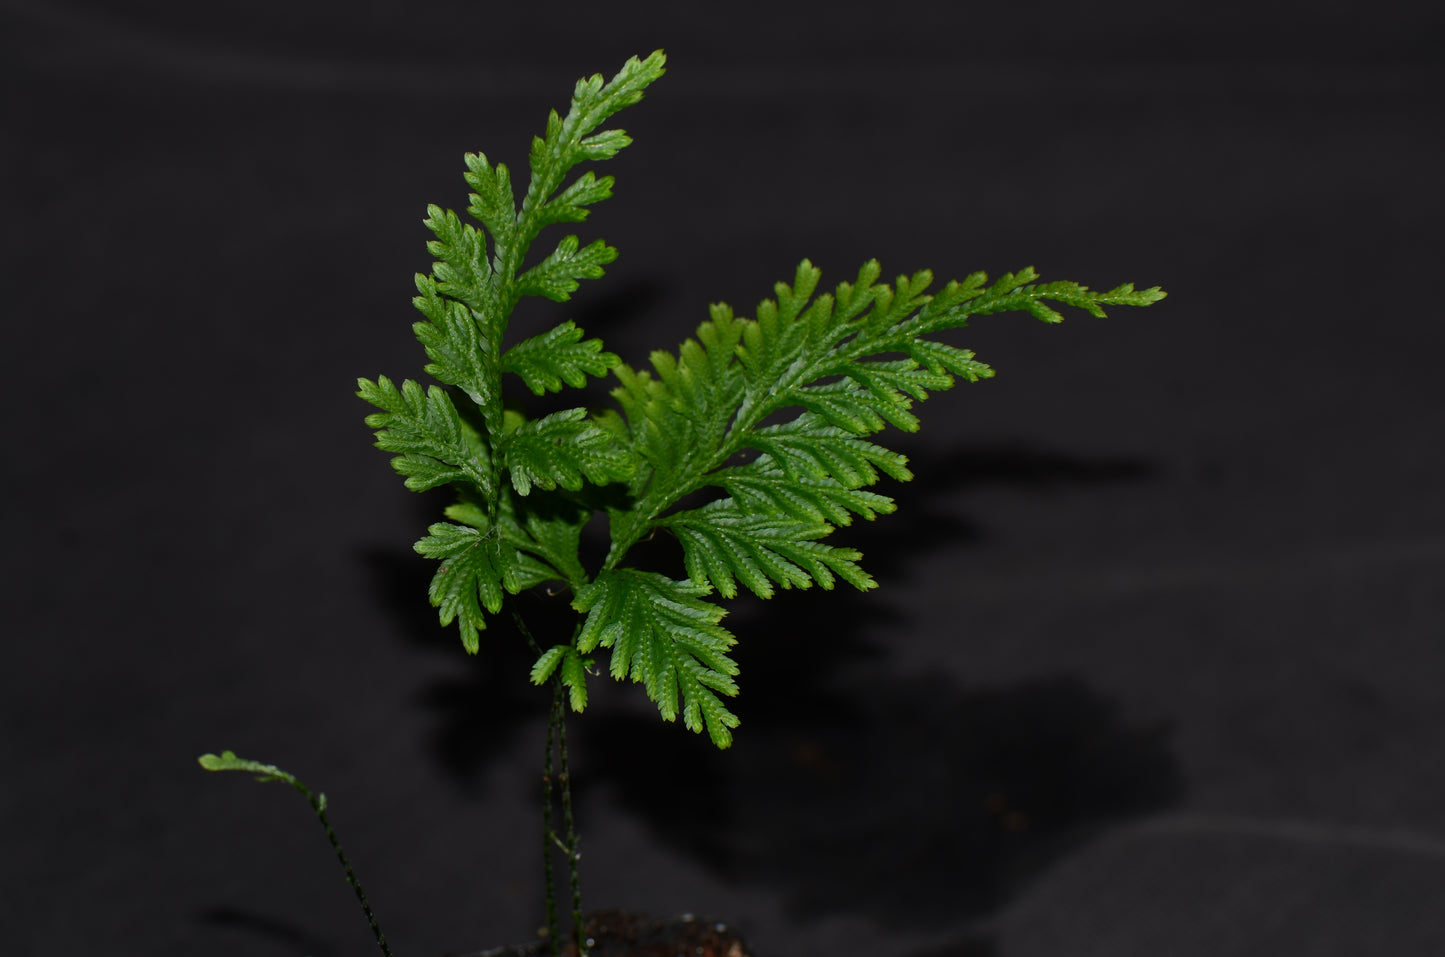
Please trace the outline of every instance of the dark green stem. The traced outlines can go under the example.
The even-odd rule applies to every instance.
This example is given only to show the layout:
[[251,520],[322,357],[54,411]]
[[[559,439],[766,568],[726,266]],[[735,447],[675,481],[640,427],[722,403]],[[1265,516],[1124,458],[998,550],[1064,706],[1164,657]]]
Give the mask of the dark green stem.
[[[552,700],[549,714],[542,774],[542,829],[546,926],[552,957],[560,957],[562,946],[553,858],[554,848],[561,849],[567,861],[572,903],[573,930],[579,957],[586,957],[588,945],[583,922],[580,883],[580,842],[575,828],[566,739],[566,712],[567,690],[557,674],[552,680]],[[514,622],[534,653],[541,655],[541,649],[515,607],[512,612]],[[566,842],[558,835],[554,822],[557,804],[561,807]]]
[[554,703],[553,710],[558,730],[559,746],[559,778],[561,786],[561,801],[566,831],[566,849],[572,898],[573,920],[577,951],[580,957],[586,957],[588,950],[588,941],[585,933],[582,910],[580,883],[580,843],[574,820],[566,738],[565,709],[565,689],[559,677],[554,679]]
[[554,837],[552,825],[554,794],[553,761],[556,724],[556,691],[554,687],[554,703],[549,712],[542,780],[542,847],[545,887],[545,908],[546,926],[552,957],[561,957],[561,937],[558,919],[552,844]]
[[276,766],[242,758],[227,750],[219,756],[209,753],[199,756],[199,764],[208,771],[242,771],[260,775],[255,779],[261,782],[284,781],[304,797],[313,809],[322,825],[344,871],[347,881],[353,888],[384,957],[392,956],[375,916],[368,902],[361,884],[344,853],[337,836],[325,812],[327,801],[324,793],[313,795],[309,788],[293,775]]
[[355,874],[325,813],[325,794],[314,799],[305,788],[300,788],[306,795],[324,828],[349,883],[353,888],[364,912],[380,949],[386,957],[392,957],[384,935],[368,902],[361,884]]

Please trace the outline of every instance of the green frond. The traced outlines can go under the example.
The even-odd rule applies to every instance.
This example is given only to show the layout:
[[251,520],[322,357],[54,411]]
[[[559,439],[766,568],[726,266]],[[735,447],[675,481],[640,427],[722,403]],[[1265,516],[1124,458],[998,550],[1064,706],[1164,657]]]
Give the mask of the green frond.
[[905,456],[863,439],[813,413],[804,413],[787,422],[754,429],[747,438],[747,445],[767,454],[789,479],[801,482],[831,480],[849,490],[877,483],[881,472],[898,481],[912,480]]
[[657,51],[642,61],[634,57],[606,84],[600,74],[578,81],[565,119],[552,110],[544,136],[534,138],[529,156],[531,179],[518,219],[519,239],[528,244],[543,227],[556,222],[581,220],[581,207],[609,196],[612,183],[582,179],[548,203],[568,171],[581,162],[609,159],[632,142],[622,130],[593,131],[616,112],[641,100],[645,89],[665,72],[663,51]]
[[461,388],[480,409],[491,409],[497,397],[495,351],[480,330],[470,307],[465,303],[442,297],[438,284],[430,277],[417,274],[415,280],[420,296],[413,298],[413,304],[431,321],[414,323],[413,331],[432,361],[424,370],[440,382]]
[[201,755],[198,760],[199,764],[208,771],[241,771],[257,774],[257,781],[266,782],[281,780],[294,785],[297,779],[277,766],[238,757],[233,751],[225,750],[219,756],[209,753]]
[[850,525],[856,515],[872,521],[878,514],[890,514],[896,510],[893,498],[860,488],[844,486],[830,477],[818,478],[791,477],[769,456],[762,456],[746,465],[724,469],[711,475],[708,481],[728,492],[742,511],[752,514],[783,516],[807,523],[825,523],[836,527]]
[[917,324],[905,330],[912,335],[964,326],[970,316],[1015,311],[1026,312],[1047,323],[1062,322],[1063,316],[1050,302],[1079,308],[1098,318],[1105,318],[1104,305],[1146,306],[1166,298],[1167,294],[1157,287],[1136,291],[1132,283],[1124,284],[1106,292],[1097,292],[1077,283],[1066,281],[1037,284],[1038,275],[1032,267],[1026,267],[1017,273],[1004,273],[986,291],[981,288],[986,279],[983,273],[975,274],[969,295],[955,297],[959,300],[944,307],[923,311]]
[[514,289],[515,295],[539,295],[558,302],[566,302],[579,286],[579,280],[601,278],[604,274],[603,266],[616,260],[617,250],[598,239],[579,251],[579,241],[575,235],[568,235],[561,240],[553,253],[518,277]]
[[610,176],[596,177],[593,172],[587,171],[562,190],[547,204],[545,215],[548,222],[580,222],[586,220],[590,211],[586,207],[611,197],[616,178]]
[[585,385],[587,376],[601,377],[620,362],[619,356],[604,350],[600,339],[584,339],[584,332],[570,320],[543,334],[518,342],[502,356],[502,371],[518,375],[535,395],[562,390],[564,383],[577,389]]
[[[572,582],[580,567],[575,540],[570,551],[560,537],[550,537],[546,544],[539,544],[530,525],[525,529],[518,523],[512,510],[510,496],[504,496],[503,504],[495,524],[476,502],[465,500],[447,507],[443,512],[446,518],[485,533],[494,530],[504,544],[515,549],[514,575],[517,593],[547,582]],[[577,520],[580,541],[580,525],[586,521],[585,516]]]
[[523,559],[534,557],[552,573],[545,580],[561,580],[574,589],[586,583],[589,577],[580,559],[580,546],[582,530],[591,516],[593,510],[563,495],[534,495],[527,497],[520,519],[515,510],[517,506],[510,495],[505,497],[499,521],[502,538],[517,547]]
[[922,270],[911,276],[897,276],[892,287],[884,285],[878,286],[871,310],[857,321],[848,324],[848,329],[857,331],[855,337],[840,351],[855,358],[878,353],[881,340],[888,332],[930,302],[932,297],[925,293],[934,280],[931,271]]
[[[863,264],[854,282],[840,283],[832,293],[818,293],[821,272],[805,259],[790,283],[775,285],[776,299],[760,302],[755,319],[738,318],[726,304],[713,304],[709,320],[673,354],[655,351],[649,359],[656,376],[620,366],[615,370],[623,387],[613,392],[622,407],[632,441],[642,463],[632,487],[641,494],[635,509],[645,517],[615,523],[611,567],[646,530],[666,523],[667,512],[685,496],[708,484],[729,490],[742,511],[756,516],[842,524],[851,515],[872,516],[891,509],[891,500],[850,494],[877,480],[880,470],[901,479],[908,477],[902,458],[861,439],[892,425],[907,432],[920,427],[912,405],[962,379],[976,382],[993,374],[971,351],[928,337],[966,324],[968,316],[1012,309],[1051,320],[1057,313],[1049,303],[1075,306],[1100,315],[1103,303],[1144,305],[1163,295],[1156,290],[1137,292],[1127,285],[1100,294],[1068,281],[1037,285],[1033,269],[1002,275],[989,286],[986,274],[976,273],[930,294],[934,274],[924,269],[882,285],[877,261]],[[740,467],[732,458],[747,447],[766,453],[755,464]],[[700,559],[694,565],[704,580],[713,580]]]
[[928,398],[928,390],[940,391],[950,388],[954,383],[953,376],[934,369],[923,367],[912,358],[890,360],[857,362],[849,363],[843,370],[843,374],[863,386],[871,393],[888,396],[892,401],[906,396],[914,400],[921,401]]
[[464,180],[475,192],[469,195],[468,213],[483,224],[496,246],[494,252],[498,259],[506,259],[504,252],[512,246],[517,214],[509,170],[504,164],[491,165],[484,153],[468,153],[463,157],[468,170],[463,175]]
[[584,655],[599,647],[611,649],[610,672],[614,678],[628,677],[641,683],[665,720],[674,721],[681,710],[685,727],[697,733],[705,728],[716,746],[728,748],[738,721],[717,695],[736,696],[737,665],[726,654],[737,640],[720,625],[724,609],[700,599],[712,590],[705,584],[675,581],[659,574],[628,569],[605,570],[576,593],[572,607],[587,614],[574,646]]
[[[413,326],[431,361],[426,370],[440,382],[462,388],[481,410],[490,446],[499,443],[503,426],[497,375],[501,362],[501,343],[511,311],[520,297],[533,294],[564,302],[583,279],[600,277],[617,252],[598,239],[582,247],[576,236],[565,236],[548,256],[518,275],[533,239],[550,223],[586,219],[586,207],[610,196],[614,180],[586,172],[554,197],[564,175],[580,162],[608,159],[630,142],[621,131],[596,129],[608,117],[641,98],[644,88],[662,74],[664,58],[660,51],[643,61],[633,57],[608,84],[596,77],[580,82],[565,120],[552,112],[546,137],[535,140],[530,160],[531,177],[522,207],[518,209],[508,168],[480,153],[467,153],[464,178],[472,190],[468,211],[484,228],[464,223],[454,212],[430,204],[425,224],[435,237],[426,245],[436,259],[430,276],[418,276],[415,304],[427,319]],[[568,342],[565,336],[554,341],[558,351],[550,355],[533,340],[513,357],[512,368],[535,390],[560,389],[560,383],[577,384],[583,374],[602,375],[615,358],[578,338]],[[423,488],[455,481],[455,475],[428,463],[409,460],[398,464],[410,476],[409,487]],[[372,387],[373,398],[388,398]],[[483,475],[482,485],[496,484]]]
[[486,312],[491,269],[488,263],[485,235],[470,225],[462,223],[455,213],[430,204],[424,225],[436,235],[436,239],[427,243],[428,251],[439,259],[432,265],[437,291],[480,312]]
[[687,572],[694,582],[709,582],[725,599],[737,596],[737,580],[762,599],[773,597],[775,583],[785,588],[808,588],[815,582],[828,590],[834,586],[835,574],[864,591],[877,586],[875,581],[856,564],[862,554],[853,549],[827,546],[816,541],[833,532],[833,526],[819,522],[805,522],[789,516],[744,511],[732,497],[699,508],[670,515],[657,523],[674,531],[683,547]]
[[[1067,306],[1101,317],[1110,305],[1144,306],[1164,298],[1164,292],[1125,284],[1101,293],[1068,281],[1041,282],[1032,267],[994,278],[979,271],[937,289],[928,269],[884,281],[878,261],[864,262],[854,279],[825,290],[821,271],[805,259],[747,319],[720,302],[675,352],[653,351],[645,370],[633,370],[570,321],[501,349],[512,313],[523,295],[567,302],[583,280],[599,278],[618,253],[604,242],[566,234],[547,252],[531,248],[544,228],[587,221],[592,206],[612,196],[614,179],[576,166],[611,158],[632,142],[624,131],[603,126],[665,72],[662,52],[630,60],[608,81],[598,74],[578,81],[566,114],[553,111],[527,154],[528,182],[519,199],[508,167],[476,152],[465,155],[471,223],[436,205],[427,208],[433,271],[416,277],[416,335],[430,359],[425,371],[442,385],[359,379],[359,395],[378,409],[366,418],[410,489],[453,485],[461,498],[415,547],[439,562],[429,591],[444,626],[456,620],[468,652],[477,652],[480,632],[508,595],[544,582],[565,582],[584,620],[573,642],[548,648],[531,668],[534,683],[557,681],[568,688],[574,711],[586,707],[590,651],[609,649],[611,675],[642,683],[661,714],[728,747],[738,720],[722,702],[737,693],[732,634],[720,625],[724,611],[706,596],[736,597],[743,588],[767,599],[783,588],[833,587],[841,579],[862,590],[876,587],[855,550],[824,543],[837,527],[895,511],[894,499],[871,489],[885,477],[909,481],[907,458],[871,440],[890,425],[907,432],[920,428],[914,405],[962,380],[978,381],[994,375],[970,350],[936,338],[978,316],[1014,310],[1056,323]],[[579,407],[528,420],[518,405],[503,405],[502,373],[515,374],[535,396],[580,386],[613,370],[618,410],[591,416]],[[623,567],[630,548],[661,529],[681,544],[687,580]],[[594,576],[580,559],[581,532],[597,509],[606,512],[612,547]],[[679,510],[695,493],[711,488],[710,504]],[[464,392],[477,408],[453,405]]]
[[651,500],[671,502],[681,495],[676,490],[698,469],[698,454],[707,454],[708,448],[702,437],[711,418],[710,411],[681,407],[662,382],[645,371],[636,371],[621,363],[612,370],[622,385],[610,393],[623,411],[631,438],[630,444],[646,468],[646,474],[638,476],[634,484],[647,484]]
[[568,687],[571,707],[574,712],[584,712],[587,702],[586,673],[592,661],[583,659],[574,647],[567,645],[556,645],[542,653],[531,669],[530,680],[535,685],[541,685],[557,673],[564,686]]
[[630,478],[635,470],[634,458],[626,448],[619,446],[611,434],[599,428],[589,420],[585,409],[577,408],[562,411],[524,423],[506,437],[502,450],[505,465],[517,494],[527,496],[534,486],[551,490],[559,486],[574,491],[581,488],[584,480],[600,485]]
[[525,586],[516,549],[503,541],[494,530],[486,531],[471,526],[448,523],[437,523],[430,526],[428,535],[413,546],[418,553],[441,562],[433,576],[429,591],[430,602],[439,610],[440,622],[444,627],[457,620],[465,649],[474,655],[479,649],[479,631],[486,629],[485,613],[495,614],[501,609],[505,592],[516,594]]
[[905,352],[921,366],[936,373],[947,373],[974,383],[995,374],[989,366],[976,360],[974,352],[933,340],[912,338],[898,344],[899,350]]
[[575,649],[568,645],[556,645],[543,652],[534,664],[530,672],[529,679],[534,685],[540,685],[549,679],[569,652],[575,653]]
[[376,447],[400,454],[391,461],[395,469],[407,477],[405,484],[410,490],[419,491],[454,483],[467,483],[485,495],[491,491],[484,447],[460,417],[446,392],[434,385],[424,392],[416,381],[406,380],[399,391],[389,379],[383,376],[374,381],[359,378],[359,397],[385,411],[369,414],[364,421],[376,430]]
[[918,420],[909,411],[912,404],[907,398],[891,391],[876,393],[867,388],[866,384],[844,379],[815,385],[796,386],[785,393],[789,403],[798,405],[816,414],[835,426],[854,434],[865,435],[881,430],[890,422],[902,430],[911,432],[918,430]]

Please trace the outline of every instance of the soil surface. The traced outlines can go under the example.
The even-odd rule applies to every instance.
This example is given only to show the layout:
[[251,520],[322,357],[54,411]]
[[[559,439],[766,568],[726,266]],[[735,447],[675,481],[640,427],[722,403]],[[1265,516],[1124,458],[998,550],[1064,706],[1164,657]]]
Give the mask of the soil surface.
[[[619,910],[594,911],[584,917],[584,926],[588,939],[590,957],[754,957],[745,941],[724,923],[685,915],[676,918],[660,919]],[[551,953],[546,939],[528,944],[469,953],[450,957],[545,957]],[[570,939],[561,951],[565,957],[578,957],[578,947]]]

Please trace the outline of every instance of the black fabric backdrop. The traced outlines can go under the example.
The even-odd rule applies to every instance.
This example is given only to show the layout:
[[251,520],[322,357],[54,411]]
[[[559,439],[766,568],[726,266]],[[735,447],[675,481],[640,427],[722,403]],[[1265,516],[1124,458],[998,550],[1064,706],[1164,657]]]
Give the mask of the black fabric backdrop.
[[636,143],[604,168],[619,185],[581,230],[622,250],[608,274],[564,306],[527,306],[518,324],[572,317],[634,365],[682,340],[720,299],[747,313],[807,255],[833,285],[876,256],[890,275],[930,267],[943,278],[1036,265],[1046,278],[1166,286],[1164,304],[1046,327],[1024,316],[989,317],[957,336],[1000,374],[929,400],[918,435],[889,434],[917,472],[896,515],[845,532],[883,586],[869,595],[810,592],[735,604],[743,724],[729,753],[658,719],[638,688],[599,682],[574,740],[588,905],[713,915],[743,928],[763,957],[1114,957],[1445,953],[1445,412],[1438,296],[1445,190],[1445,14],[1357,2],[1130,4],[520,4],[0,1],[6,413],[0,939],[9,954],[367,954],[374,945],[307,809],[288,789],[199,771],[195,755],[225,748],[281,764],[331,796],[334,817],[398,954],[434,955],[529,939],[540,922],[536,778],[545,706],[518,636],[499,624],[471,660],[425,602],[429,565],[409,549],[443,501],[407,493],[370,441],[355,377],[420,375],[411,274],[428,269],[424,205],[465,206],[461,153],[478,149],[521,170],[528,142],[578,78],[663,46],[670,73],[618,120]]

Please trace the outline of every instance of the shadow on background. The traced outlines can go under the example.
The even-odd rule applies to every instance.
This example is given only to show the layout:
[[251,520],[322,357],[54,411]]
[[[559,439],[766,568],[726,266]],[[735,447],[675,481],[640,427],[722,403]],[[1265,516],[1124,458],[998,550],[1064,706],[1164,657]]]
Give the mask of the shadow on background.
[[737,883],[780,886],[793,910],[806,915],[864,914],[880,923],[928,928],[990,914],[1066,853],[1122,820],[1154,812],[1175,803],[1182,789],[1179,771],[1167,748],[1167,725],[1127,727],[1114,706],[1071,677],[1050,677],[999,689],[963,691],[940,679],[876,680],[830,689],[773,686],[758,669],[750,673],[749,693],[768,708],[749,707],[747,729],[729,753],[714,753],[642,716],[609,716],[580,728],[589,784],[607,783],[620,802],[669,846],[686,852]]
[[946,944],[908,953],[907,957],[992,957],[997,951],[996,947],[988,938],[966,935]]
[[320,939],[289,923],[247,912],[229,908],[215,908],[200,915],[203,923],[214,926],[231,928],[256,938],[282,943],[296,952],[314,957],[336,957],[337,951]]
[[[745,727],[726,754],[660,720],[639,689],[595,680],[588,718],[573,724],[573,758],[584,823],[587,794],[603,787],[669,846],[736,882],[781,887],[794,910],[809,915],[860,913],[885,924],[937,927],[991,913],[1060,857],[1119,821],[1160,810],[1178,799],[1182,786],[1164,726],[1128,727],[1110,703],[1072,676],[1050,676],[1003,688],[964,690],[940,678],[889,678],[867,636],[901,617],[894,606],[842,588],[788,593],[773,607],[748,596],[731,603],[729,622],[740,639]],[[949,510],[958,491],[995,484],[1046,491],[1150,478],[1154,471],[1142,462],[1090,460],[999,445],[911,455],[915,475],[898,514],[848,527],[840,538],[865,550],[868,568],[897,576],[938,548],[986,541],[986,531]],[[508,617],[499,615],[485,634],[486,653],[468,662],[467,676],[434,684],[419,699],[439,717],[432,751],[459,784],[470,784],[514,739],[517,728],[541,720],[548,696],[525,681],[533,657]],[[456,646],[453,629],[442,630],[423,599],[433,564],[401,552],[366,555],[380,603],[418,646]],[[522,613],[544,647],[571,632],[575,619],[566,594],[520,596]],[[661,537],[638,556],[676,574],[681,565],[676,543]],[[986,940],[960,940],[958,954],[988,954]],[[430,501],[418,528],[436,518]]]

